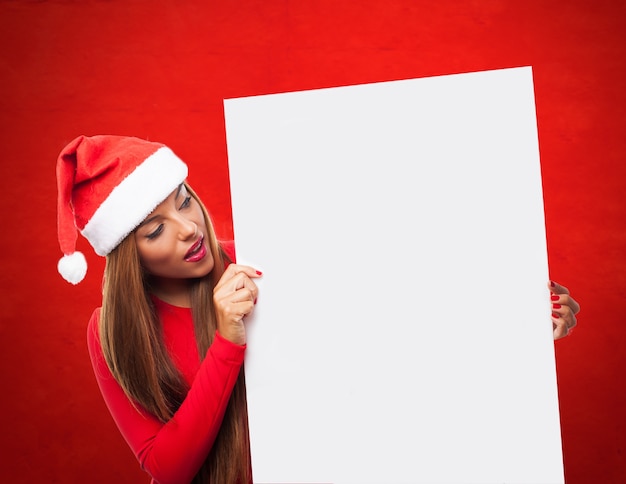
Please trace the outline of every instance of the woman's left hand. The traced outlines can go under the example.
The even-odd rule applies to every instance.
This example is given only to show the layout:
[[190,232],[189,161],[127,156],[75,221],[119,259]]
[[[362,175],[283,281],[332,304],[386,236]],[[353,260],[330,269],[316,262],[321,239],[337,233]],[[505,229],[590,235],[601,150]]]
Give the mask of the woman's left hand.
[[577,324],[576,315],[580,310],[580,306],[571,296],[567,288],[557,283],[551,281],[548,285],[551,293],[553,332],[554,338],[556,340],[568,335]]

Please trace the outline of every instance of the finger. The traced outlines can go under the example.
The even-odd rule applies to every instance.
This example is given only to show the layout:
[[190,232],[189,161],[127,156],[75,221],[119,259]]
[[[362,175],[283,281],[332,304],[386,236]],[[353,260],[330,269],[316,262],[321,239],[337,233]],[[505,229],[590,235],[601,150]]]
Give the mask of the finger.
[[231,302],[240,302],[248,300],[254,303],[258,295],[258,288],[254,282],[244,273],[237,273],[234,277],[227,281],[220,287],[214,290],[214,301],[220,306],[224,306]]
[[241,322],[245,316],[251,313],[254,308],[254,303],[249,300],[243,300],[245,301],[231,302],[229,312],[233,317],[236,322]]
[[576,326],[577,322],[576,317],[568,306],[562,306],[558,304],[552,304],[552,316],[553,320],[558,319],[559,323],[563,322],[568,330]]
[[240,273],[245,273],[249,277],[253,278],[257,278],[262,276],[262,272],[258,270],[253,267],[247,265],[235,264],[230,264],[226,269],[225,273],[230,271],[233,275]]
[[568,294],[551,294],[551,302],[554,304],[559,304],[563,306],[568,306],[571,310],[573,314],[577,314],[580,310],[580,307],[576,300],[575,300]]
[[261,276],[261,272],[247,266],[239,266],[231,264],[225,271],[220,278],[216,285],[214,290],[218,290],[222,287],[235,282],[238,284],[242,277],[253,278],[257,278]]
[[552,317],[553,327],[553,336],[554,340],[556,340],[567,336],[569,331],[565,322],[560,318]]
[[220,278],[220,279],[216,285],[215,290],[220,288],[227,283],[232,279],[240,274],[244,274],[250,278],[258,278],[262,276],[262,272],[250,266],[235,264],[230,264],[226,269]]
[[569,295],[570,293],[567,287],[564,286],[554,281],[551,281],[548,283],[548,287],[552,293],[557,294],[565,294]]
[[244,317],[252,311],[254,307],[254,302],[248,298],[238,300],[233,298],[236,296],[231,296],[231,298],[223,299],[216,302],[216,307],[218,315],[218,320],[235,322],[241,322]]
[[229,300],[233,302],[240,302],[249,301],[254,302],[256,299],[257,291],[250,287],[243,287],[238,289],[231,294]]
[[244,273],[237,273],[231,280],[226,283],[224,287],[230,289],[230,291],[234,293],[238,292],[249,293],[251,294],[252,299],[256,298],[258,292],[258,288],[256,284]]

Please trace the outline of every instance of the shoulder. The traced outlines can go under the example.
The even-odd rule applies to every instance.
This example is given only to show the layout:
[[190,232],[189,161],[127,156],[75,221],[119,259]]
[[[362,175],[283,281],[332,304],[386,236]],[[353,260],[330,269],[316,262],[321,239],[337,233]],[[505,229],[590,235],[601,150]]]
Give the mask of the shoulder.
[[87,328],[87,344],[89,357],[97,380],[100,385],[102,382],[112,380],[113,377],[106,362],[101,343],[99,332],[99,326],[101,311],[100,307],[94,310],[89,321]]
[[87,328],[87,340],[89,352],[92,357],[97,353],[101,352],[100,340],[99,335],[99,325],[101,309],[102,308],[98,307],[93,312],[90,318]]
[[101,309],[101,307],[97,307],[99,308],[94,309],[88,323],[88,336],[94,332],[95,331],[97,335],[97,332],[99,324]]

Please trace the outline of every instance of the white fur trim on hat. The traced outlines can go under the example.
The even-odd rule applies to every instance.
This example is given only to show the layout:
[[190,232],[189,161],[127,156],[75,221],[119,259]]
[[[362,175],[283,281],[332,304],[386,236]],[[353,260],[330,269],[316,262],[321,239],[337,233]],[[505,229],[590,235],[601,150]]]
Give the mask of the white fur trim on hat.
[[108,196],[100,205],[81,232],[84,237],[88,239],[97,254],[103,256],[109,253],[133,230],[179,185],[186,179],[188,172],[187,166],[168,147],[162,147],[144,160],[137,168],[112,190]]

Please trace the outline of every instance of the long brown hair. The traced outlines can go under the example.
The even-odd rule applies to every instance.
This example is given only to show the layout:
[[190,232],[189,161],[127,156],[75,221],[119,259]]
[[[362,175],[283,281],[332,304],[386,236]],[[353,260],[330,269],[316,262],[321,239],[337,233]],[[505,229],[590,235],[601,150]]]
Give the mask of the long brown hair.
[[[182,403],[189,389],[182,375],[170,358],[161,336],[160,323],[149,294],[150,279],[141,266],[133,232],[106,257],[103,299],[99,330],[102,348],[108,367],[130,400],[137,403],[164,423],[171,418]],[[211,450],[193,483],[231,484],[236,483],[247,484],[251,481],[248,424],[244,372],[242,368],[230,398],[221,427]],[[230,261],[217,240],[208,214],[205,207],[192,189],[185,185],[190,194],[201,206],[209,233],[207,237],[215,262],[214,268],[208,275],[191,281],[191,304],[196,338],[200,359],[204,357],[213,340],[216,329],[216,319],[213,303],[213,289]]]

